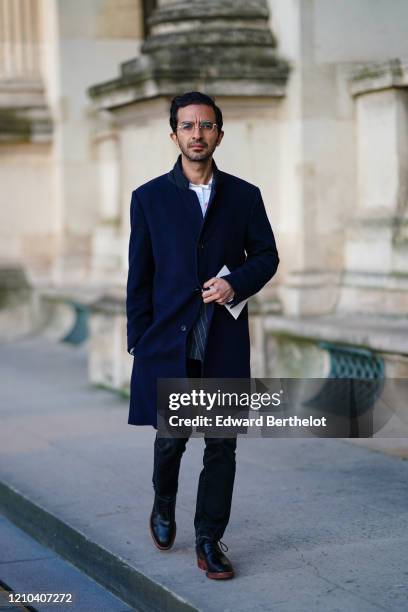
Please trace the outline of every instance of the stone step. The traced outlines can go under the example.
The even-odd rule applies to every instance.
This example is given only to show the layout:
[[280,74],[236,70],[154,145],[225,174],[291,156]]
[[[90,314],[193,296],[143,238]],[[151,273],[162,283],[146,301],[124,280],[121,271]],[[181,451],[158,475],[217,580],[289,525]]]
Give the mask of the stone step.
[[3,515],[0,515],[0,580],[4,587],[0,595],[0,609],[21,610],[52,611],[90,612],[94,610],[100,612],[129,612],[134,609],[105,589],[94,580],[76,568],[53,551],[41,544],[15,525]]
[[101,546],[90,540],[87,536],[58,518],[11,486],[0,481],[0,507],[3,513],[0,517],[1,550],[0,555],[1,580],[17,593],[72,593],[73,603],[54,604],[33,602],[30,606],[41,612],[45,610],[66,610],[68,605],[71,612],[125,612],[129,610],[189,612],[197,610],[179,597]]

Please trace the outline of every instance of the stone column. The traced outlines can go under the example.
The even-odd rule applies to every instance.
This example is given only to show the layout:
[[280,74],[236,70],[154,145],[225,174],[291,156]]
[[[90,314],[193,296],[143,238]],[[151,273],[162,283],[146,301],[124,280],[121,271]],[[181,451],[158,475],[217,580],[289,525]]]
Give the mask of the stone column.
[[98,177],[99,221],[93,233],[92,240],[92,258],[91,273],[93,281],[106,285],[106,275],[110,274],[110,282],[114,282],[115,274],[121,271],[120,226],[121,219],[120,212],[120,177],[119,154],[119,141],[117,133],[113,127],[100,132],[94,141],[98,163]]
[[[55,250],[54,218],[56,206],[51,202],[52,192],[51,182],[50,153],[52,138],[52,122],[39,65],[39,55],[41,38],[40,17],[40,0],[0,0],[0,141],[1,153],[0,176],[1,193],[0,214],[0,269],[16,270],[18,277],[25,276],[31,284],[41,281],[49,275]],[[15,319],[21,318],[21,329],[27,329],[23,307],[16,309]],[[16,287],[16,299],[20,299],[20,289]],[[30,198],[30,207],[26,204]]]
[[39,13],[39,0],[0,0],[0,142],[5,143],[49,142],[51,134],[51,122],[44,94],[44,88],[40,73],[39,60],[40,38]]
[[0,79],[34,79],[39,77],[39,5],[38,0],[0,0],[0,42],[1,46],[0,59]]
[[406,314],[408,307],[408,88],[408,67],[398,60],[382,64],[373,64],[360,68],[350,84],[355,98],[356,116],[357,172],[358,199],[354,217],[348,229],[345,256],[345,271],[340,306],[341,310],[393,315]]

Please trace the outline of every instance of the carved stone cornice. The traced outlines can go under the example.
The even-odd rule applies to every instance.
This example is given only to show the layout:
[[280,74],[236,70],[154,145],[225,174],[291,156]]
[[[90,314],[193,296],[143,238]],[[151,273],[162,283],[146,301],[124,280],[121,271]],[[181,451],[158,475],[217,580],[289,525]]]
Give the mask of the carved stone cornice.
[[408,87],[408,59],[397,58],[384,62],[371,62],[359,65],[354,71],[353,75],[350,82],[351,94],[358,95],[383,89],[396,88],[404,88]]
[[53,130],[53,125],[49,108],[46,103],[43,85],[39,80],[28,81],[20,80],[0,80],[0,143],[4,144],[23,143],[42,143],[51,141]]
[[280,57],[276,48],[276,40],[269,26],[269,15],[266,2],[259,0],[191,0],[168,3],[156,9],[149,21],[151,29],[150,34],[142,46],[140,56],[122,64],[120,78],[92,86],[88,92],[97,102],[100,108],[110,109],[137,101],[164,95],[171,96],[186,90],[200,89],[212,95],[239,96],[283,96],[289,72],[289,63]]

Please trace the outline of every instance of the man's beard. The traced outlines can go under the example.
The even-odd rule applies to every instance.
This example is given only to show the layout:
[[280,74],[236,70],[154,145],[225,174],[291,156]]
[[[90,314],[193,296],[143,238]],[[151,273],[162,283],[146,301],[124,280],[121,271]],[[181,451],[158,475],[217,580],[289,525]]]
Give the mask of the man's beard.
[[195,153],[189,148],[184,147],[179,141],[180,149],[185,157],[190,161],[205,161],[211,157],[216,147],[216,144],[212,147],[207,147],[209,146],[202,143],[196,143],[201,144],[205,147],[203,151]]

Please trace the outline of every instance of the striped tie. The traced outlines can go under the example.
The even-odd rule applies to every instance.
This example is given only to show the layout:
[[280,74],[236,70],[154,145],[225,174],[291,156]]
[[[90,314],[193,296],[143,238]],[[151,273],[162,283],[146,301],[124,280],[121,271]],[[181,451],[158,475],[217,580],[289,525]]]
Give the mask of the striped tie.
[[196,359],[203,361],[204,357],[205,347],[208,328],[207,305],[203,302],[201,305],[198,316],[190,332],[187,344],[187,355],[189,358]]
[[[207,305],[203,302],[202,302],[198,316],[189,334],[187,341],[187,357],[203,361],[204,359],[205,348],[208,328]],[[197,192],[195,199],[204,217],[206,212],[210,197],[210,192],[208,192],[204,200],[204,207],[201,206],[200,198]],[[201,192],[202,199],[205,195]]]

